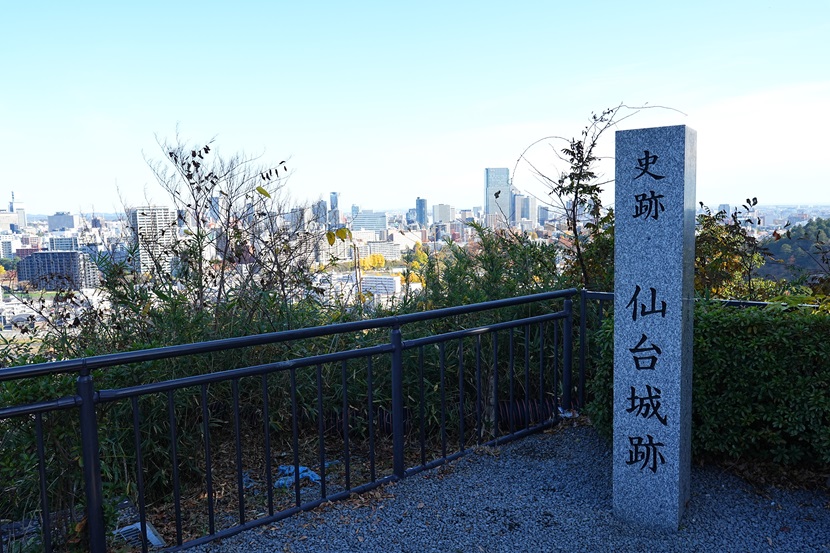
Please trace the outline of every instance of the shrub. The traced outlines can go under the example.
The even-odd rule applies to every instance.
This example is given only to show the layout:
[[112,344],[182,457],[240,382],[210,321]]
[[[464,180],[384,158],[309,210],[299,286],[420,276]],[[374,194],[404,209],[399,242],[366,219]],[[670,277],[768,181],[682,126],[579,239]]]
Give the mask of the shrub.
[[[830,315],[809,310],[771,306],[764,308],[730,308],[710,303],[700,303],[695,310],[693,388],[693,453],[696,458],[757,460],[774,462],[785,465],[799,463],[830,466],[830,342],[822,338],[830,333]],[[613,321],[609,319],[598,333],[597,342],[602,344],[596,372],[587,387],[593,398],[587,410],[600,432],[610,437],[612,426],[613,366]]]

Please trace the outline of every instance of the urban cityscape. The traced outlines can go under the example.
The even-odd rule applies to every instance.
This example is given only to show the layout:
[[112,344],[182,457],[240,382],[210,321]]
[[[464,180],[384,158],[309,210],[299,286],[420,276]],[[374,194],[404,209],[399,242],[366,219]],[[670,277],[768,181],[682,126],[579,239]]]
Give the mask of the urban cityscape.
[[[307,262],[321,264],[331,260],[339,261],[320,283],[328,286],[328,294],[352,299],[359,291],[370,294],[374,301],[388,302],[401,295],[403,257],[419,243],[436,252],[449,240],[461,245],[476,241],[476,231],[472,223],[494,229],[510,229],[540,243],[568,245],[573,237],[564,213],[571,205],[555,205],[544,199],[520,192],[511,185],[510,172],[508,168],[485,168],[481,198],[469,206],[456,206],[416,196],[409,209],[383,211],[341,204],[341,193],[335,191],[306,207],[292,207],[287,213],[270,214],[278,225],[297,231],[317,233],[316,244],[309,252]],[[136,273],[150,273],[154,264],[175,241],[187,239],[188,214],[163,205],[145,205],[126,209],[123,216],[58,212],[51,215],[28,215],[27,207],[12,194],[7,209],[0,210],[0,255],[3,259],[3,301],[0,307],[0,321],[7,332],[16,324],[30,322],[35,314],[30,305],[18,298],[19,291],[95,290],[101,280],[96,261],[105,255],[115,261],[125,261],[132,245],[137,253],[130,259]],[[813,219],[830,217],[830,205],[776,205],[754,206],[749,210],[726,203],[707,208],[729,214],[739,209],[756,238],[763,238],[788,225],[803,224]],[[212,233],[222,234],[221,200],[217,197],[212,199],[206,228]],[[384,262],[358,274],[346,267],[371,256]],[[350,229],[349,238],[329,244],[324,232],[340,228]],[[584,223],[590,220],[588,214],[578,215],[578,220]],[[176,262],[168,254],[166,270]]]

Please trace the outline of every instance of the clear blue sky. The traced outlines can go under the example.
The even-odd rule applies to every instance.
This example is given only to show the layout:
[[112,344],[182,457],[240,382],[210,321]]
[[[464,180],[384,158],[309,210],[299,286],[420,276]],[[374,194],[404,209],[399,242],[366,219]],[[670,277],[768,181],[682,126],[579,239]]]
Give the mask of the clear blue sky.
[[[551,0],[532,2],[250,2],[57,2],[0,2],[0,163],[0,203],[13,191],[29,212],[51,213],[57,210],[112,212],[122,208],[118,190],[127,203],[167,202],[142,157],[160,158],[156,138],[180,136],[200,144],[214,137],[221,153],[243,150],[274,162],[288,158],[292,175],[286,186],[295,198],[312,200],[340,190],[342,204],[376,209],[414,207],[416,195],[462,208],[482,204],[484,167],[512,167],[526,146],[544,135],[577,135],[592,112],[620,104],[669,106],[685,113],[652,109],[626,121],[622,128],[686,124],[698,131],[698,198],[710,204],[737,203],[752,194],[763,203],[830,203],[830,3],[826,0],[781,2],[559,2]],[[545,194],[526,166],[520,166],[513,185],[537,195]],[[557,172],[543,146],[530,151],[535,161]],[[613,155],[613,135],[607,136],[604,154]]]

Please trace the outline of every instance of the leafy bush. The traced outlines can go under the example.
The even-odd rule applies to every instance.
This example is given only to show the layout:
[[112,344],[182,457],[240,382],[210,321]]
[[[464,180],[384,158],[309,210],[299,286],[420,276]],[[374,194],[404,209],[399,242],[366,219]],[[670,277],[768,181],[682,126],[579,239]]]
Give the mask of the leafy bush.
[[[763,460],[784,464],[802,463],[830,466],[830,342],[820,338],[830,334],[830,317],[826,313],[772,306],[765,308],[729,308],[702,302],[695,309],[693,388],[693,454],[699,458]],[[602,345],[597,370],[588,385],[593,399],[587,410],[600,432],[610,436],[612,428],[613,365],[613,321],[607,320],[596,341]]]

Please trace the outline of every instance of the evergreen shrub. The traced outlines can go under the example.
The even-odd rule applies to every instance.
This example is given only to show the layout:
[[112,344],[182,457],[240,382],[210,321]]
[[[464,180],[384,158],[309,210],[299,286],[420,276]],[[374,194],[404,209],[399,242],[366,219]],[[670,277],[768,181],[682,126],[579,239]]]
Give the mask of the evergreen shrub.
[[[830,315],[816,311],[772,306],[764,308],[744,308],[726,307],[713,303],[700,303],[695,308],[692,441],[694,457],[698,459],[725,460],[754,460],[788,465],[795,464],[830,466],[830,339]],[[612,431],[613,366],[613,320],[608,319],[595,338],[599,348],[597,368],[587,387],[593,398],[587,410],[598,430],[610,438]]]

